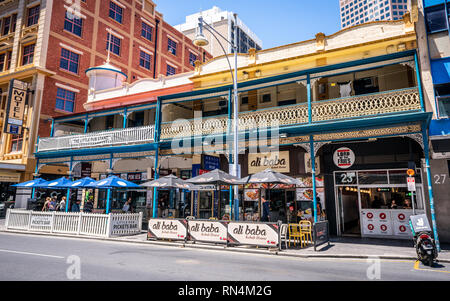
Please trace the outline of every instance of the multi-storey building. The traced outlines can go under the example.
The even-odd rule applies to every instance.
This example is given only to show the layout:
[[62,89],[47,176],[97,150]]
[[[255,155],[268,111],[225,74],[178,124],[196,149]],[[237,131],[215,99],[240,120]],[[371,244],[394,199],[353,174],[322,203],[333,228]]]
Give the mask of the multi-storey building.
[[437,220],[443,225],[442,236],[449,240],[450,236],[450,192],[450,39],[449,35],[450,1],[442,0],[416,0],[419,8],[417,30],[419,49],[424,95],[428,104],[427,111],[432,112],[433,116],[430,125],[430,143],[432,151],[431,170],[433,174],[433,188],[436,193],[436,205],[439,209],[436,213]]
[[[234,42],[234,12],[224,11],[215,6],[212,9],[206,10],[186,17],[186,22],[174,27],[177,29],[188,37],[194,40],[198,26],[198,19],[201,15],[205,21],[212,26],[222,37],[216,35],[218,39],[218,41],[213,37],[209,31],[205,29],[204,34],[210,42],[210,44],[204,48],[215,57],[217,56],[224,55],[223,46],[226,53],[232,53],[233,50],[230,44],[225,41],[224,38]],[[238,53],[247,53],[249,49],[254,48],[257,50],[262,50],[262,42],[253,31],[248,28],[239,17],[237,17],[238,37]],[[222,47],[219,43],[219,40],[222,45]]]
[[[0,142],[0,185],[3,192],[8,190],[9,183],[31,178],[35,168],[33,157],[34,146],[39,136],[50,136],[51,118],[86,111],[85,102],[89,94],[88,88],[89,80],[85,72],[89,67],[113,68],[119,70],[121,75],[125,77],[124,86],[143,78],[154,78],[187,72],[194,69],[196,61],[204,61],[212,57],[206,51],[193,45],[190,39],[185,36],[164,21],[162,14],[155,10],[155,4],[150,0],[2,0],[0,4],[0,91],[1,97]],[[23,132],[16,135],[3,133],[3,123],[7,106],[8,87],[11,79],[17,79],[28,83],[30,89],[28,105],[25,109]],[[48,174],[61,175],[65,172],[60,168],[40,171]],[[107,60],[109,65],[102,66]]]
[[[270,221],[296,222],[300,219],[325,218],[329,221],[331,234],[389,238],[410,238],[408,218],[413,212],[429,214],[435,230],[441,226],[435,217],[432,179],[429,164],[428,129],[431,117],[423,93],[418,65],[417,44],[414,20],[408,12],[401,20],[375,22],[342,30],[330,36],[318,33],[314,39],[260,51],[251,50],[246,54],[238,54],[239,126],[239,159],[241,178],[273,166],[285,174],[301,179],[303,187],[284,185],[271,186],[270,195]],[[221,56],[197,67],[193,74],[180,75],[166,83],[167,88],[178,81],[180,92],[162,91],[163,83],[155,84],[152,92],[144,89],[151,84],[134,85],[132,92],[121,87],[100,91],[87,101],[92,104],[123,104],[140,99],[143,103],[127,107],[115,107],[85,115],[81,114],[54,119],[54,128],[78,128],[92,117],[99,120],[94,132],[86,131],[82,134],[43,138],[39,142],[36,154],[40,169],[47,165],[63,164],[72,169],[81,162],[91,163],[94,177],[101,178],[111,174],[119,174],[129,179],[153,178],[154,173],[165,174],[173,173],[185,179],[215,168],[227,171],[234,159],[227,140],[232,134],[232,74],[226,66],[226,57]],[[193,215],[200,218],[221,217],[233,211],[233,219],[257,220],[261,215],[261,203],[256,199],[258,187],[240,186],[240,200],[231,202],[227,190],[219,194],[202,190],[192,197],[179,197],[176,201],[166,196],[169,191],[161,191],[159,197],[151,199],[152,194],[147,193],[147,202],[164,214],[169,210],[175,216]],[[105,117],[120,122],[130,109],[143,111],[144,123],[133,125],[123,121],[122,128],[111,132],[100,119]],[[273,130],[267,126],[278,122],[279,140],[262,142]],[[409,167],[416,170],[414,191],[409,191],[406,172]],[[105,193],[98,192],[96,204],[98,208],[105,210]],[[120,208],[123,197],[116,193],[111,204],[112,208]],[[140,198],[140,207],[145,203],[145,192]]]
[[404,14],[408,11],[408,0],[339,0],[340,4],[341,26],[343,28],[372,21],[391,20],[396,20],[401,19]]

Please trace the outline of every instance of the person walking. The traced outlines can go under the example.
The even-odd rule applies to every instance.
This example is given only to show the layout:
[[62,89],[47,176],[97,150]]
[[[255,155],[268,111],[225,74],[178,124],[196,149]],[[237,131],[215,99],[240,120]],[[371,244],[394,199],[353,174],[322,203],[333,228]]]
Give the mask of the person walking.
[[76,202],[72,205],[71,212],[80,212],[80,200],[76,200]]
[[83,212],[87,212],[89,213],[93,211],[93,204],[91,199],[89,198],[85,204],[84,205]]
[[57,207],[57,211],[65,211],[66,207],[66,196],[63,196],[60,202]]
[[49,211],[49,205],[51,201],[51,198],[50,197],[46,197],[46,199],[42,208],[42,211]]

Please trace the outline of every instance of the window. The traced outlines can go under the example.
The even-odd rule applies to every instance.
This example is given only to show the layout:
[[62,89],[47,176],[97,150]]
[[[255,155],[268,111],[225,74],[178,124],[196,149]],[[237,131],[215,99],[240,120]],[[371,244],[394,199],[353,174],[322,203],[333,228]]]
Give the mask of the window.
[[13,135],[11,139],[11,143],[10,150],[11,154],[13,152],[20,152],[22,151],[23,139],[23,135]]
[[153,28],[149,25],[144,22],[142,22],[142,27],[141,36],[145,38],[150,41],[152,41],[152,38]]
[[83,22],[82,18],[71,14],[68,12],[65,13],[64,29],[72,33],[81,37],[82,35],[82,28]]
[[6,35],[10,33],[11,25],[11,16],[4,18],[3,19],[3,26],[2,35]]
[[168,51],[174,55],[176,55],[177,45],[177,43],[169,38],[168,39]]
[[266,94],[262,95],[261,103],[264,103],[271,102],[271,94]]
[[248,96],[243,96],[241,99],[241,104],[243,105],[248,104],[249,99]]
[[112,1],[110,2],[109,17],[120,23],[122,23],[123,10],[124,9]]
[[450,83],[446,83],[448,84],[443,84],[435,86],[436,97],[438,108],[438,117],[450,118]]
[[40,5],[37,5],[37,6],[29,8],[28,11],[27,26],[31,26],[37,24],[39,19],[40,7]]
[[33,63],[34,54],[35,44],[30,45],[26,46],[23,49],[22,65],[25,65]]
[[196,55],[190,52],[189,55],[189,63],[193,66],[195,67],[195,63],[197,60],[198,59]]
[[447,22],[446,18],[447,18],[445,10],[445,7],[441,5],[442,6],[434,7],[430,8],[432,9],[427,9],[425,13],[426,14],[425,19],[425,20],[427,27],[428,32],[433,32],[447,29]]
[[56,105],[56,109],[62,110],[68,112],[74,112],[75,92],[60,88],[57,89]]
[[141,51],[140,54],[140,66],[141,66],[149,70],[151,69],[151,55],[143,51]]
[[108,33],[107,38],[107,47],[105,47],[115,54],[119,56],[120,56],[121,41],[120,38]]
[[0,72],[4,71],[5,70],[6,62],[6,53],[1,53],[0,56]]
[[61,68],[74,73],[78,74],[79,63],[79,59],[80,55],[63,48],[62,48],[61,52],[60,67]]
[[176,74],[176,68],[172,66],[168,65],[167,66],[167,71],[166,76],[168,76]]

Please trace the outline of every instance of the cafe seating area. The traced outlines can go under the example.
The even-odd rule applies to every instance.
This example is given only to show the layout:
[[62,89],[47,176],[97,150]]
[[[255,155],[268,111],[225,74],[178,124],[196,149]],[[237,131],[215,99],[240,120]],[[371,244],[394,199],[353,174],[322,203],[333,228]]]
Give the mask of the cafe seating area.
[[291,242],[293,247],[297,247],[297,243],[300,248],[307,247],[308,245],[313,243],[312,236],[312,225],[310,221],[305,220],[298,223],[283,224],[281,227],[281,237],[285,242],[285,248],[291,248]]

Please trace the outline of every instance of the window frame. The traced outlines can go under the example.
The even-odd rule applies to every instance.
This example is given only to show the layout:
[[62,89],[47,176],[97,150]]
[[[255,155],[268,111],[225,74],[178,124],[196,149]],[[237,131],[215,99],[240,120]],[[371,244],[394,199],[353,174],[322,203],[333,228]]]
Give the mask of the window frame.
[[[80,54],[74,52],[62,47],[61,50],[60,62],[60,66],[59,67],[64,70],[75,74],[78,75],[79,73],[80,58]],[[62,64],[63,61],[67,61],[67,68],[63,67]],[[76,66],[76,72],[72,70],[71,71],[71,66]],[[68,56],[66,57],[64,56],[64,52],[67,52]],[[74,57],[75,58],[77,59],[75,61]]]
[[[109,32],[107,34],[107,44],[106,49],[108,52],[108,48],[110,52],[118,56],[121,56],[121,42],[122,42],[121,38],[120,38]],[[114,47],[118,49],[118,53],[117,53],[114,51]],[[118,41],[118,44],[115,43],[115,41]],[[113,36],[112,37],[112,38],[109,37]],[[111,41],[111,46],[110,44]]]
[[[33,64],[34,60],[34,58],[35,48],[36,44],[27,44],[29,45],[24,45],[22,48],[22,66],[29,65],[29,64]],[[30,53],[26,54],[26,50],[28,47],[32,47],[32,52]],[[28,58],[27,61],[27,63],[25,63],[25,59],[26,57]],[[31,61],[29,61],[29,57],[31,57]]]
[[[64,30],[69,32],[77,36],[82,37],[83,35],[83,18],[79,17],[80,16],[72,15],[73,19],[68,18],[68,14],[71,14],[67,11],[65,12],[64,23]],[[79,27],[80,34],[77,34],[75,30],[75,28],[77,28]],[[66,28],[66,24],[69,24],[71,28],[71,29]],[[79,21],[79,24],[75,23],[77,22],[76,19],[80,20]]]
[[[37,5],[32,7],[30,7],[28,8],[27,13],[27,27],[29,27],[38,24],[39,20],[40,10],[40,4]],[[32,16],[31,13],[34,13]],[[37,10],[37,11],[34,10],[38,9]],[[31,23],[32,22],[34,23]]]
[[[55,103],[55,109],[65,112],[72,113],[75,111],[76,94],[78,94],[76,92],[68,90],[63,88],[57,87],[57,91]],[[72,110],[67,110],[67,103],[71,103],[71,106]],[[62,100],[62,108],[58,106],[58,99],[61,103]],[[73,99],[69,99],[68,95],[73,95]],[[64,95],[59,94],[59,92],[64,92]]]
[[[153,41],[153,27],[145,22],[143,21],[142,20],[141,31],[141,37],[142,37],[151,42]],[[149,34],[150,38],[148,36]],[[145,28],[146,27],[148,28]]]
[[[19,153],[23,151],[23,135],[22,133],[18,135],[12,135],[11,138],[9,148],[9,153]],[[14,147],[14,145],[16,145],[15,149],[13,149]],[[19,147],[20,144],[20,149]]]
[[121,24],[123,24],[123,8],[117,4],[113,1],[110,1],[109,9],[109,13],[108,14],[110,18]]
[[[177,54],[177,50],[178,42],[175,41],[169,37],[168,38],[168,47],[167,51],[173,55],[176,56]],[[170,45],[173,44],[175,45]]]
[[[171,76],[176,74],[176,72],[177,68],[172,66],[171,65],[166,63],[167,67],[166,68],[166,76]],[[173,69],[173,73],[171,74],[169,74],[169,70],[170,68]]]
[[[151,71],[152,64],[152,54],[146,52],[142,50],[140,50],[139,63],[140,66],[145,69],[149,71]],[[145,65],[147,62],[148,64],[148,69]],[[148,61],[146,60],[146,56],[148,56]],[[144,64],[143,66],[142,62],[144,62]]]

